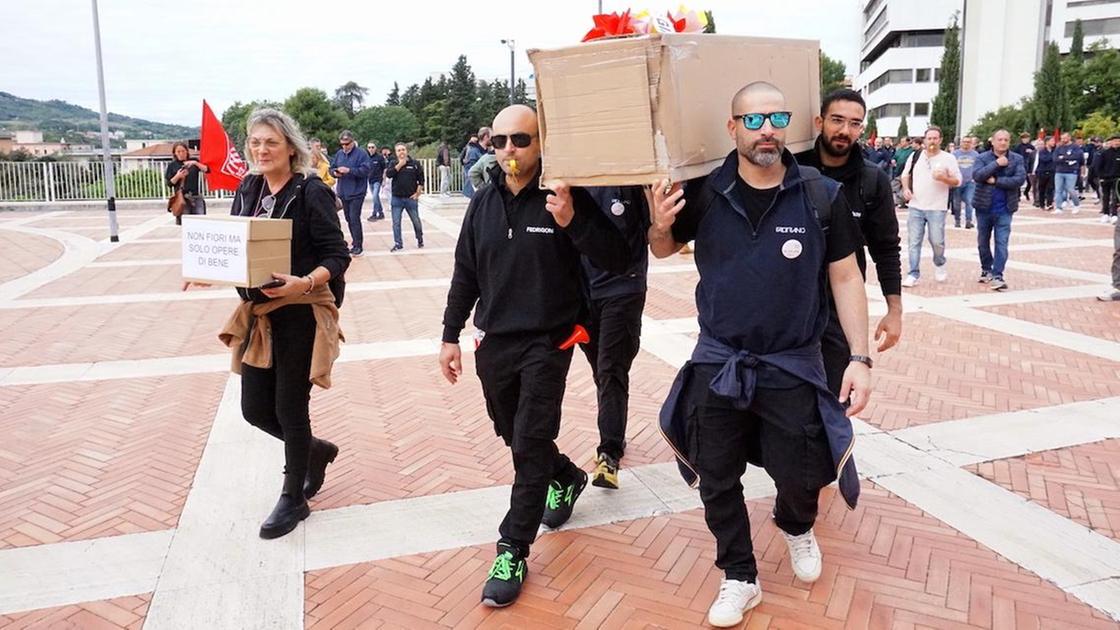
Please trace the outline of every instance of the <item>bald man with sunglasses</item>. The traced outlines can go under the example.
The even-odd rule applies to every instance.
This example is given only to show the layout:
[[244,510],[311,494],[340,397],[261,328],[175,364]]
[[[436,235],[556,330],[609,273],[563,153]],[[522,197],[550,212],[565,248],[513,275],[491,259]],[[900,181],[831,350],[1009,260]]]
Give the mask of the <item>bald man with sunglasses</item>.
[[491,169],[491,183],[477,191],[468,206],[455,252],[455,264],[443,320],[444,330],[439,362],[443,375],[453,385],[463,373],[459,337],[473,308],[475,329],[475,364],[490,418],[512,455],[514,474],[509,509],[500,526],[497,553],[481,595],[484,605],[506,607],[517,599],[527,574],[527,556],[541,524],[554,529],[567,522],[589,476],[556,448],[563,396],[573,352],[573,331],[584,315],[580,254],[586,255],[600,268],[615,273],[626,272],[631,257],[626,240],[587,191],[555,182],[548,191],[540,187],[540,147],[536,112],[522,104],[503,109],[494,120],[492,139],[498,163]]
[[842,497],[854,509],[860,488],[852,456],[853,429],[840,400],[828,388],[820,342],[829,321],[828,290],[836,303],[839,321],[851,351],[841,383],[839,398],[850,402],[848,417],[864,409],[870,395],[867,300],[855,253],[863,242],[840,185],[808,166],[799,166],[785,146],[785,134],[792,117],[781,90],[766,82],[755,82],[741,89],[733,98],[726,128],[736,147],[710,176],[667,188],[665,181],[655,187],[648,238],[653,255],[667,258],[693,239],[697,243],[695,259],[700,278],[696,293],[700,337],[689,362],[682,367],[661,412],[661,430],[674,447],[684,480],[699,486],[706,523],[716,539],[716,564],[725,576],[707,617],[711,626],[728,627],[740,624],[745,611],[761,603],[762,595],[741,480],[748,462],[763,466],[777,487],[773,519],[788,546],[793,573],[804,583],[821,577],[822,556],[813,532],[820,491],[839,475]]

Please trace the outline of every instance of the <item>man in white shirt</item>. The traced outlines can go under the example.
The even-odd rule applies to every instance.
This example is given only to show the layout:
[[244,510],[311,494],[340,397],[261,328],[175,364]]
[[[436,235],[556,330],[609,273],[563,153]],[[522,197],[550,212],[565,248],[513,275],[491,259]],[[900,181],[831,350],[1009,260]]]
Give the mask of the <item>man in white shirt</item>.
[[919,281],[922,240],[928,225],[929,240],[932,247],[935,276],[938,282],[945,282],[948,277],[945,254],[945,226],[950,188],[962,185],[961,174],[956,158],[952,155],[941,151],[942,134],[938,126],[930,126],[924,134],[924,150],[916,152],[908,160],[900,178],[904,197],[909,205],[908,228],[909,260],[910,268],[909,274],[902,282],[902,287],[914,287]]

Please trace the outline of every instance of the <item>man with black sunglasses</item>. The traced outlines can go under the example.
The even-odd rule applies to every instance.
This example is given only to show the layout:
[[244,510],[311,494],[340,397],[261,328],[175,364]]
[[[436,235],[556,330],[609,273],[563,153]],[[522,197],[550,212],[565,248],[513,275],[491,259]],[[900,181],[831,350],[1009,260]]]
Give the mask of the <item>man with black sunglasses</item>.
[[678,251],[687,241],[696,240],[696,264],[701,278],[696,291],[700,336],[691,358],[681,369],[661,413],[661,430],[674,448],[683,478],[698,485],[708,527],[716,539],[716,564],[726,575],[707,617],[711,626],[726,627],[740,624],[745,611],[761,603],[762,596],[741,480],[748,462],[763,465],[777,489],[773,518],[789,549],[792,571],[802,582],[813,582],[821,576],[822,556],[813,532],[820,490],[838,477],[842,498],[854,509],[860,487],[851,455],[854,433],[839,399],[828,388],[819,343],[828,323],[828,289],[836,303],[839,320],[852,352],[843,375],[839,398],[851,400],[848,416],[861,412],[871,395],[866,293],[855,253],[863,243],[840,185],[811,167],[799,166],[785,147],[785,130],[792,118],[781,90],[761,80],[744,87],[733,97],[727,128],[737,147],[710,176],[680,185],[655,185],[648,237],[652,254],[664,258]]
[[361,211],[367,188],[367,180],[370,170],[370,158],[366,152],[357,148],[351,131],[345,129],[339,136],[340,147],[331,162],[331,175],[337,179],[337,193],[343,204],[343,208],[351,237],[351,255],[357,257],[363,254],[364,233],[361,218]]
[[554,182],[550,191],[540,189],[540,147],[536,112],[524,105],[514,105],[502,110],[494,120],[492,138],[498,162],[491,172],[491,183],[476,192],[468,206],[456,248],[454,269],[443,320],[444,330],[439,362],[444,377],[454,385],[463,372],[459,337],[473,308],[475,312],[475,363],[490,418],[512,455],[514,471],[509,510],[500,526],[497,554],[482,592],[482,603],[493,608],[511,605],[519,595],[527,572],[527,556],[541,523],[554,529],[566,523],[589,477],[555,446],[561,419],[561,406],[575,338],[573,331],[584,310],[580,271],[582,253],[603,269],[622,274],[630,263],[626,241],[585,190]]
[[[888,307],[888,312],[878,324],[874,337],[878,343],[877,352],[883,352],[895,346],[900,339],[902,328],[900,237],[889,176],[874,164],[865,160],[857,144],[863,130],[866,107],[862,96],[853,90],[841,89],[829,94],[823,99],[820,112],[814,122],[819,135],[813,148],[795,155],[799,164],[815,167],[824,175],[843,184],[842,191],[861,230],[864,242],[875,264],[880,286]],[[834,305],[830,302],[830,323],[821,342],[829,389],[839,396],[842,379],[851,354]],[[863,245],[856,250],[857,260],[862,275],[866,278],[867,262]]]

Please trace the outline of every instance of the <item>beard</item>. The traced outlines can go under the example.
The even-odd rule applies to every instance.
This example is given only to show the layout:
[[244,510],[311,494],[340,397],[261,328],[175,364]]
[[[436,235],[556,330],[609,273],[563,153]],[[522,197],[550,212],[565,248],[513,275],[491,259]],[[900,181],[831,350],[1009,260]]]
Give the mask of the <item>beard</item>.
[[[775,138],[763,138],[756,141],[745,150],[739,148],[739,153],[751,163],[763,168],[767,168],[780,161],[785,144]],[[775,148],[763,149],[758,148],[758,144],[763,142],[773,144]]]
[[[822,147],[825,152],[831,156],[839,158],[847,156],[851,151],[854,144],[845,136],[835,136],[822,142]],[[835,143],[841,141],[847,142],[847,146],[843,148],[839,148]]]

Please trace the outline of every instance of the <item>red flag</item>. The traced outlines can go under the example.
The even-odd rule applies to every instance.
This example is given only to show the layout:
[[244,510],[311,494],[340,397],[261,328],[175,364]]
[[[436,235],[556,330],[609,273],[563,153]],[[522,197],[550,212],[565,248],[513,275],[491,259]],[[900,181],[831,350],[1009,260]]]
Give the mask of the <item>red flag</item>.
[[867,146],[873,148],[875,143],[877,139],[877,132],[872,131],[868,138],[867,142]]
[[248,172],[248,165],[242,158],[218,119],[204,100],[202,115],[200,155],[199,160],[209,168],[206,178],[208,189],[236,191],[242,179]]

